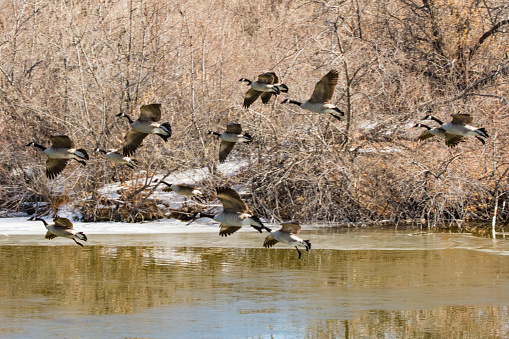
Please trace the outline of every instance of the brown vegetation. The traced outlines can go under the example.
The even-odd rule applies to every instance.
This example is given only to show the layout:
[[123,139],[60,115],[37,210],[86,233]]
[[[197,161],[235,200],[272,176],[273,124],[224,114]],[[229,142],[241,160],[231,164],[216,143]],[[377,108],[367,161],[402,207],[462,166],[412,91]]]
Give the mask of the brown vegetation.
[[[89,220],[109,217],[92,213],[98,204],[105,205],[96,191],[106,183],[136,179],[125,198],[133,203],[114,213],[125,215],[140,209],[150,191],[139,189],[150,183],[153,173],[163,174],[199,167],[214,169],[217,162],[217,140],[206,133],[230,122],[237,122],[256,139],[251,145],[234,149],[229,161],[250,160],[248,169],[228,179],[215,174],[200,185],[210,189],[220,185],[246,184],[252,194],[249,204],[268,219],[314,221],[363,222],[390,219],[396,221],[426,219],[429,225],[456,219],[488,220],[496,212],[498,220],[507,220],[508,164],[506,158],[508,143],[509,8],[504,1],[391,0],[383,2],[360,0],[301,2],[285,0],[250,3],[243,1],[185,1],[173,3],[134,0],[116,2],[107,0],[54,2],[13,0],[0,5],[0,211],[33,211],[37,209],[69,201],[81,208]],[[67,134],[83,148],[119,148],[128,126],[114,115],[121,111],[138,113],[140,105],[155,102],[163,104],[163,120],[172,123],[173,135],[166,144],[160,138],[148,136],[134,156],[146,172],[143,179],[121,165],[115,167],[102,157],[94,156],[85,168],[71,163],[60,177],[50,182],[43,175],[44,156],[22,146],[31,140],[46,144],[50,135]],[[306,114],[296,106],[279,104],[285,94],[265,106],[256,101],[249,110],[241,108],[246,86],[237,80],[242,77],[253,78],[265,71],[275,71],[290,88],[288,95],[301,101],[309,98],[315,83],[333,67],[342,73],[333,102],[347,114],[341,122],[328,115]],[[478,126],[485,126],[491,136],[484,147],[474,138],[449,150],[441,141],[415,142],[420,131],[410,128],[430,111],[445,121],[455,112],[472,113]],[[166,215],[157,210],[149,218]]]

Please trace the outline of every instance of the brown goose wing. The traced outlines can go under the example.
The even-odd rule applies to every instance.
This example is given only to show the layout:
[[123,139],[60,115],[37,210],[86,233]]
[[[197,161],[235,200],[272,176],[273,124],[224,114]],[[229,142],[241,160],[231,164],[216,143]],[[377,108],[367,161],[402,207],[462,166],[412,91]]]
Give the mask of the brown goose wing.
[[131,130],[126,134],[124,144],[122,148],[122,154],[129,156],[133,154],[140,146],[142,142],[144,139],[148,134],[139,132],[132,130]]
[[423,131],[419,137],[417,139],[422,141],[423,140],[424,140],[434,137],[433,133],[432,135],[428,130],[424,131]]
[[450,133],[446,133],[445,138],[445,144],[450,147],[454,147],[456,146],[462,141],[463,137],[464,136],[452,134]]
[[452,122],[452,123],[457,124],[468,124],[472,123],[473,119],[473,118],[470,114],[460,113],[456,113],[458,114],[453,114],[451,115],[453,119]]
[[217,187],[216,189],[217,195],[223,206],[223,212],[240,212],[244,213],[247,212],[247,206],[238,193],[234,190],[228,187]]
[[335,88],[339,80],[339,73],[337,70],[333,69],[326,74],[316,85],[312,95],[309,101],[315,103],[322,103],[320,102],[326,103],[332,100]]
[[60,226],[67,229],[73,229],[73,225],[71,221],[70,220],[66,218],[57,217],[53,219],[53,223],[54,221],[55,225]]
[[226,133],[240,134],[242,131],[242,129],[241,124],[235,123],[228,123],[226,129]]
[[46,175],[49,179],[53,179],[64,170],[67,164],[68,160],[69,159],[62,159],[48,158],[46,162],[46,169],[45,171]]
[[221,223],[220,228],[219,235],[225,237],[234,233],[241,229],[241,226],[229,226],[222,224]]
[[150,105],[145,105],[140,108],[140,118],[138,119],[145,121],[151,121],[155,122],[160,120],[161,118],[161,104],[148,104]]
[[270,84],[277,83],[278,79],[275,73],[273,72],[265,72],[267,73],[260,74],[258,77],[258,81],[259,83],[263,83]]
[[278,240],[275,239],[271,236],[273,235],[268,235],[265,239],[262,247],[269,248],[273,246],[278,243]]
[[262,92],[256,90],[252,88],[246,92],[245,97],[243,104],[243,107],[248,108],[249,108],[251,104],[255,102],[262,93]]
[[287,222],[281,224],[282,226],[281,230],[282,232],[286,232],[294,234],[298,234],[300,232],[301,228],[300,224],[297,222]]
[[52,233],[48,231],[47,232],[45,235],[45,239],[49,239],[50,240],[56,238],[57,236]]
[[55,148],[74,148],[74,144],[71,139],[67,136],[63,135],[58,135],[60,136],[51,136],[50,139],[51,146]]
[[272,96],[274,94],[270,92],[265,92],[261,95],[262,103],[267,104]]
[[224,162],[229,154],[233,148],[235,144],[234,142],[230,142],[222,140],[220,144],[219,156],[219,160],[220,162]]

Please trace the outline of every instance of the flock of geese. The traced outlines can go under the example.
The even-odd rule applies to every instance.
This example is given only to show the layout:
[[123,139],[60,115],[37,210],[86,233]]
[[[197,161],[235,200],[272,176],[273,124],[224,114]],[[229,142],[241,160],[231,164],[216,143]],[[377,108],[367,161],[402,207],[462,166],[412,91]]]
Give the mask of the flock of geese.
[[[216,215],[200,213],[193,217],[208,217],[220,223],[219,235],[226,236],[233,234],[244,226],[250,226],[262,233],[265,229],[269,234],[262,245],[268,248],[280,242],[293,246],[297,249],[300,260],[301,254],[300,247],[310,250],[311,243],[298,237],[301,227],[298,222],[293,221],[282,223],[280,229],[273,230],[265,226],[259,218],[248,210],[247,206],[236,191],[228,187],[217,187],[216,192],[224,210]],[[118,164],[124,164],[134,169],[137,165],[137,161],[131,158],[147,136],[151,134],[159,136],[166,142],[172,135],[171,125],[167,122],[161,124],[161,104],[149,104],[141,107],[139,119],[135,120],[123,112],[116,115],[128,119],[130,129],[124,138],[124,142],[120,151],[116,149],[106,150],[96,147],[95,152],[102,153],[111,161]],[[452,122],[445,123],[429,114],[422,120],[433,120],[441,126],[432,128],[424,124],[417,124],[413,127],[422,127],[427,129],[417,139],[424,140],[435,136],[444,139],[447,146],[454,147],[466,137],[473,136],[485,144],[484,138],[489,137],[485,129],[471,126],[473,119],[469,114],[452,114]],[[83,165],[89,160],[89,155],[83,148],[75,148],[74,143],[67,135],[50,136],[50,148],[31,141],[28,145],[41,150],[48,156],[45,173],[48,178],[53,179],[64,170],[69,160],[74,160]],[[286,99],[281,104],[291,103],[313,113],[328,114],[339,120],[344,116],[344,112],[331,103],[339,77],[339,72],[333,69],[318,81],[310,98],[303,102]],[[288,87],[280,82],[275,72],[268,72],[259,75],[256,81],[242,78],[238,81],[245,82],[250,87],[245,95],[243,106],[248,109],[260,96],[263,103],[268,103],[271,97],[288,92]],[[241,125],[237,123],[228,123],[224,132],[208,132],[220,139],[219,161],[223,163],[237,143],[249,143],[254,139],[247,133],[243,134]],[[59,236],[72,239],[79,245],[84,246],[75,239],[87,241],[85,233],[75,231],[69,219],[58,217],[53,219],[54,224],[48,224],[44,219],[33,217],[28,220],[42,221],[47,230],[46,239],[52,239]],[[171,191],[183,196],[194,197],[203,203],[203,194],[195,185],[173,184],[161,181],[166,186],[165,191]]]

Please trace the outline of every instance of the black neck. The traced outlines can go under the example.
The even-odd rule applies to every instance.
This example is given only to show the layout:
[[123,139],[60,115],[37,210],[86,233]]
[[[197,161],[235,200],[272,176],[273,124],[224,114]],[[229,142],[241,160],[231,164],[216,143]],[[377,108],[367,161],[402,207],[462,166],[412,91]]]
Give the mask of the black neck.
[[209,135],[215,135],[219,137],[221,134],[216,132],[210,131],[209,130]]
[[122,112],[120,116],[119,114],[119,116],[127,118],[130,124],[134,122],[133,121],[127,114],[123,113]]
[[200,212],[199,212],[196,217],[199,218],[206,217],[204,218],[209,218],[213,219],[215,215],[213,214],[208,214]]
[[40,221],[42,221],[45,226],[48,226],[48,224],[44,219],[40,218],[36,218],[38,217],[34,218],[33,219],[33,220]]
[[169,187],[171,187],[171,184],[166,182],[166,181],[161,180],[160,182],[164,184]]
[[423,124],[418,124],[417,127],[423,127],[427,129],[428,130],[429,130],[432,128],[427,125]]
[[431,116],[430,119],[435,121],[441,125],[443,125],[443,122],[437,118],[433,116]]
[[47,148],[41,145],[34,142],[33,145],[33,146],[38,148],[42,150],[43,151],[47,149]]
[[238,81],[247,82],[249,86],[250,84],[251,86],[252,81],[248,79],[242,78]]
[[294,100],[290,100],[287,102],[298,105],[299,106],[303,105],[301,104],[303,103]]
[[107,154],[108,152],[102,149],[98,149],[96,150],[104,154]]

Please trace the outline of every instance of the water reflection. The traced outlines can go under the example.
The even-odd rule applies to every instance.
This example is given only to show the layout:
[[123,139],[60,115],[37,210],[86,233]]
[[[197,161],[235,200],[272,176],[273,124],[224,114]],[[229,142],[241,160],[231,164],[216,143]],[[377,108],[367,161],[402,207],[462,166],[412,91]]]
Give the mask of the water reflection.
[[[0,246],[0,268],[0,336],[32,336],[42,328],[52,335],[74,336],[75,331],[86,331],[86,336],[113,337],[177,337],[187,335],[215,337],[279,336],[319,338],[324,337],[459,337],[467,335],[474,337],[503,337],[508,335],[509,313],[509,257],[465,249],[363,250],[315,249],[298,261],[295,249],[282,247],[272,250],[261,248],[190,247],[101,245],[82,248],[74,246]],[[115,328],[115,333],[104,335],[105,328]],[[67,320],[65,325],[58,323],[61,316]],[[363,241],[378,241],[369,237]]]

